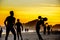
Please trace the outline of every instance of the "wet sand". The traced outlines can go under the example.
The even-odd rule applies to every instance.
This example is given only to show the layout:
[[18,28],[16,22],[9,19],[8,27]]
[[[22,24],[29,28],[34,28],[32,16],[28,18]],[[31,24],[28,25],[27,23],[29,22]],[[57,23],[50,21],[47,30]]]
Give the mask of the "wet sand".
[[[23,40],[38,40],[38,36],[37,36],[36,32],[24,32],[26,33],[22,33]],[[60,40],[60,35],[58,34],[54,34],[46,35],[48,34],[44,35],[43,33],[40,33],[43,39],[46,40]],[[8,40],[13,40],[13,35],[11,33],[8,38]],[[5,35],[4,33],[0,39],[1,40],[5,40]],[[17,38],[17,40],[18,40],[18,39]],[[21,39],[20,38],[20,40],[21,40]]]

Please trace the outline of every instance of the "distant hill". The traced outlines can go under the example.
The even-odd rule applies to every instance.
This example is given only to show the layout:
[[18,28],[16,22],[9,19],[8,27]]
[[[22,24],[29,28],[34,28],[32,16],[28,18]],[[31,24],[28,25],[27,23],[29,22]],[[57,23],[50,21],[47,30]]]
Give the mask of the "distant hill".
[[[37,19],[30,21],[24,24],[24,27],[27,28],[35,30],[36,28],[36,24],[38,21],[38,19]],[[42,32],[43,28],[41,25],[41,30]]]
[[[33,20],[23,24],[25,27],[28,27],[32,29],[35,29],[37,21],[38,21],[38,19],[34,19],[36,20]],[[55,24],[52,29],[60,29],[60,24]]]
[[24,24],[26,26],[35,26],[38,20],[39,19],[35,19],[35,20],[30,21]]
[[60,29],[60,24],[56,24],[52,27],[56,29]]
[[36,24],[38,20],[39,19],[34,19],[36,20],[33,20],[23,24],[25,28],[26,27],[29,27],[29,29],[35,29]]

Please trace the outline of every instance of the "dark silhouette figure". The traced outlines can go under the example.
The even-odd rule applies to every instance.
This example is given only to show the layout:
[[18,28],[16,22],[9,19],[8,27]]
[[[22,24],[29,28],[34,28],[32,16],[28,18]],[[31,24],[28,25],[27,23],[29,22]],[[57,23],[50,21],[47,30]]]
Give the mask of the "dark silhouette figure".
[[25,32],[28,32],[29,30],[29,28],[25,28]]
[[46,32],[47,27],[46,29],[47,22],[44,26],[44,30],[43,33],[45,36]]
[[17,19],[17,23],[16,24],[17,28],[17,32],[18,40],[19,40],[19,34],[21,38],[21,40],[23,40],[21,33],[21,27],[23,32],[23,27],[20,21],[18,20],[20,19]]
[[25,27],[25,32],[27,32],[27,29]]
[[43,34],[44,32],[44,36],[46,33],[46,25],[45,23]]
[[8,38],[9,32],[11,31],[12,32],[14,36],[14,40],[16,40],[16,34],[14,29],[13,26],[15,23],[15,18],[12,16],[14,16],[14,12],[12,11],[10,11],[10,16],[9,16],[5,19],[4,23],[6,27],[6,35],[5,40],[9,39]]
[[2,31],[3,31],[1,26],[0,29],[0,39],[2,35]]
[[50,25],[48,25],[47,30],[48,36],[50,33]]
[[40,26],[43,22],[42,18],[40,17],[42,16],[38,16],[39,21],[37,22],[36,26],[36,30],[39,40],[42,39],[40,40],[44,40],[43,39],[40,34]]
[[43,17],[43,23],[44,31],[43,32],[45,36],[46,33],[46,24],[48,23],[44,24],[44,21],[48,21],[47,20],[46,16],[44,19]]
[[27,32],[27,29],[25,27],[25,32]]

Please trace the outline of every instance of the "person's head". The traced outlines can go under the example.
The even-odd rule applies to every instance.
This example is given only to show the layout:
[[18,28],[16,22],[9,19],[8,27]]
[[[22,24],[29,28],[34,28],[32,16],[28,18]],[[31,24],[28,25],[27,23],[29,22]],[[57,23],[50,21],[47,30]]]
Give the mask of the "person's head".
[[38,19],[41,19],[41,16],[38,16]]
[[14,16],[14,12],[12,11],[10,11],[10,16]]
[[48,24],[47,22],[46,24]]
[[18,22],[21,20],[17,19],[17,23]]
[[44,19],[43,17],[43,21],[47,21],[47,20],[46,16]]

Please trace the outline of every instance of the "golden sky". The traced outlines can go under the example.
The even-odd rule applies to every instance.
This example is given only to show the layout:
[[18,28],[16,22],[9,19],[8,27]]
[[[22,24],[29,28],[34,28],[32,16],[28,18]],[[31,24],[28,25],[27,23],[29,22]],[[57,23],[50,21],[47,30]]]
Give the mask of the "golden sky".
[[15,15],[14,15],[17,20],[19,18],[23,24],[24,23],[25,23],[32,20],[37,19],[37,18],[39,15],[43,17],[47,17],[48,19],[47,23],[48,21],[48,23],[53,25],[54,24],[59,24],[60,22],[60,0],[0,0],[0,25],[4,25],[4,23],[3,23],[6,17],[10,15],[9,14],[10,10],[13,10]]

